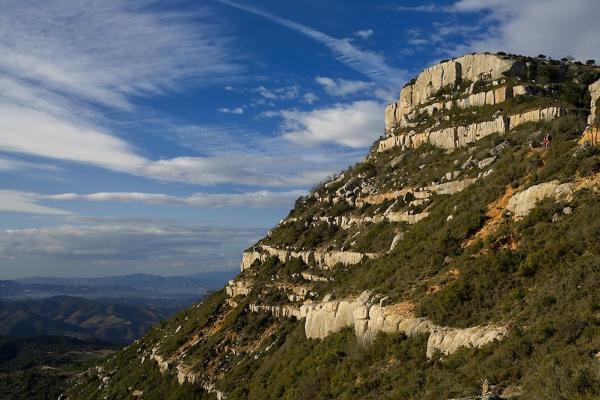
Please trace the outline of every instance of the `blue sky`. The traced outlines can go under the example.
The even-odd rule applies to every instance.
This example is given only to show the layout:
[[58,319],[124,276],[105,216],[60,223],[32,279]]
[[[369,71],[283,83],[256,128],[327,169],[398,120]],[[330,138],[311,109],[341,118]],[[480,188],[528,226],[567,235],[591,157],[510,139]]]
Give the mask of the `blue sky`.
[[472,51],[499,50],[534,55],[542,53],[556,57],[599,58],[598,2],[590,0],[473,0],[429,2],[409,1],[305,1],[301,2],[208,0],[204,1],[19,1],[0,0],[3,12],[0,16],[0,278],[40,275],[95,276],[145,272],[169,275],[237,267],[241,252],[285,216],[295,200],[327,176],[360,160],[383,129],[383,107],[396,99],[403,84],[424,67],[439,60]]

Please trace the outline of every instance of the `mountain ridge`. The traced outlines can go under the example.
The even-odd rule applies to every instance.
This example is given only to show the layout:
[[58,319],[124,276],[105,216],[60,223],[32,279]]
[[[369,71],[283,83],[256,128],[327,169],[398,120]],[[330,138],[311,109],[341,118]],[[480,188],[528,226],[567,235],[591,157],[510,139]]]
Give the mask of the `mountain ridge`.
[[241,273],[222,290],[153,329],[142,339],[93,370],[66,393],[71,399],[126,398],[134,391],[144,398],[291,399],[334,398],[593,399],[600,395],[600,253],[595,239],[600,236],[600,206],[596,196],[600,183],[600,151],[596,146],[600,69],[594,65],[513,55],[483,53],[467,55],[429,67],[403,88],[397,102],[385,108],[386,131],[363,160],[315,188],[309,195],[299,199],[288,217],[242,255]]

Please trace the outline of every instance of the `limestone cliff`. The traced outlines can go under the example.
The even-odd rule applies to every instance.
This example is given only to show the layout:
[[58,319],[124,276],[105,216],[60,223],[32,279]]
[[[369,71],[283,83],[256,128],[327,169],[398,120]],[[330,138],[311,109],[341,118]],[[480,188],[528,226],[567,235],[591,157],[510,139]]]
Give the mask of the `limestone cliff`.
[[[436,93],[442,89],[448,87],[453,88],[461,82],[473,83],[483,80],[497,80],[502,78],[506,75],[517,75],[523,72],[523,64],[519,61],[492,54],[475,54],[465,56],[429,67],[419,74],[415,80],[402,89],[399,101],[388,106],[385,111],[386,130],[389,130],[404,120],[406,116],[419,106],[429,102]],[[503,101],[508,97],[512,96],[512,90],[505,88],[501,88],[496,91],[492,91],[488,94],[476,94],[470,99],[460,103],[463,107],[467,104],[480,105],[486,104],[486,98],[488,103],[497,103]]]

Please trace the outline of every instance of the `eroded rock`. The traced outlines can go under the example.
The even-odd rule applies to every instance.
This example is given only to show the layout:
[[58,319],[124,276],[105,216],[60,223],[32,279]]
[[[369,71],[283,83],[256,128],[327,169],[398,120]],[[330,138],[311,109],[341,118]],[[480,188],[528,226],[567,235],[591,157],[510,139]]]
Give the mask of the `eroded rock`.
[[349,327],[353,327],[356,336],[362,343],[370,343],[378,333],[403,333],[410,337],[420,334],[429,334],[426,355],[430,358],[438,351],[444,354],[451,354],[463,347],[471,347],[478,348],[496,340],[501,340],[509,331],[507,327],[492,324],[461,329],[438,326],[425,318],[418,318],[414,316],[412,303],[403,303],[383,305],[382,296],[374,296],[371,291],[365,291],[355,299],[331,300],[316,303],[308,302],[299,307],[287,306],[275,306],[251,305],[250,310],[254,312],[263,311],[269,312],[276,317],[293,317],[305,319],[305,333],[307,338],[320,339]]
[[598,109],[597,104],[600,97],[600,79],[589,86],[589,90],[591,98],[591,110],[590,115],[588,118],[588,124],[592,126],[597,125],[596,122],[597,117],[600,110]]
[[574,188],[572,183],[567,183],[561,184],[555,180],[556,181],[547,182],[532,186],[512,196],[508,202],[506,209],[508,211],[515,217],[523,217],[528,215],[538,202],[546,198],[552,198],[556,200],[570,201],[571,200]]

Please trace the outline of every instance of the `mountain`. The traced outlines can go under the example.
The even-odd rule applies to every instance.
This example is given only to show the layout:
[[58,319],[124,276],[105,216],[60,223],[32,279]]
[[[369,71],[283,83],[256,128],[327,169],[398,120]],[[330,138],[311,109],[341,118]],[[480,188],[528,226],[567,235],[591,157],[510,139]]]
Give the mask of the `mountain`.
[[141,336],[152,326],[173,313],[169,311],[162,311],[149,308],[116,303],[107,303],[71,296],[55,296],[50,298],[21,301],[0,301],[0,335],[8,336],[25,337],[48,335],[68,336],[81,339],[98,339],[108,342],[126,344]]
[[29,298],[44,297],[56,295],[72,295],[92,298],[123,297],[156,298],[165,298],[190,296],[197,298],[210,290],[218,289],[229,279],[235,276],[235,271],[216,271],[179,276],[161,276],[146,274],[136,274],[120,276],[91,278],[32,277],[19,279],[12,281],[0,281],[0,297],[19,298]]
[[66,392],[68,399],[282,399],[600,399],[600,188],[600,68],[593,65],[508,54],[470,54],[428,67],[401,90],[399,100],[385,109],[386,131],[362,161],[316,187],[310,194],[297,200],[289,215],[242,255],[241,273],[223,288],[191,308],[152,328],[144,337],[80,377]]

